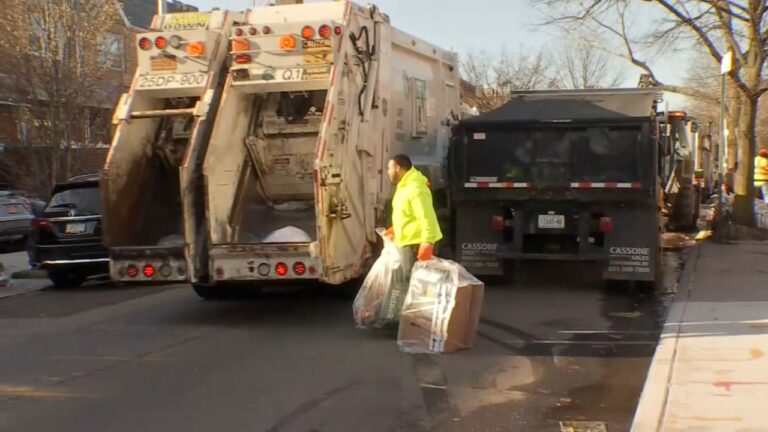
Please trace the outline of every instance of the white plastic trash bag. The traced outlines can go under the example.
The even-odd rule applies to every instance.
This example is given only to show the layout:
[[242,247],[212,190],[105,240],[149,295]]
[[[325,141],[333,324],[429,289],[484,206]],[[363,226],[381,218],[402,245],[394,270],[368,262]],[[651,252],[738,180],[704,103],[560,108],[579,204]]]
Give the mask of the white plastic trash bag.
[[383,239],[384,247],[380,257],[376,260],[361,286],[353,305],[354,318],[357,326],[363,328],[373,327],[378,328],[398,322],[402,306],[408,287],[411,269],[414,257],[412,252],[407,249],[399,248],[394,242],[384,235],[384,230],[380,228],[376,231]]

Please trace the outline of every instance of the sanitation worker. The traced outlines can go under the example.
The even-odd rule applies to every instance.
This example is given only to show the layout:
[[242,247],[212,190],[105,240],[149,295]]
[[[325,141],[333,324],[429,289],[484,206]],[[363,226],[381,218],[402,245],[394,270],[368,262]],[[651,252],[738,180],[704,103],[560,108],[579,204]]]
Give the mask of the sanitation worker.
[[420,261],[432,260],[435,243],[443,238],[434,208],[428,179],[417,169],[413,165],[411,160],[407,155],[400,154],[391,158],[388,163],[388,175],[391,182],[397,187],[392,202],[392,226],[386,233],[400,248],[404,249],[404,255],[412,260],[413,256]]
[[768,147],[762,147],[755,159],[754,184],[758,192],[761,192],[763,201],[768,205]]

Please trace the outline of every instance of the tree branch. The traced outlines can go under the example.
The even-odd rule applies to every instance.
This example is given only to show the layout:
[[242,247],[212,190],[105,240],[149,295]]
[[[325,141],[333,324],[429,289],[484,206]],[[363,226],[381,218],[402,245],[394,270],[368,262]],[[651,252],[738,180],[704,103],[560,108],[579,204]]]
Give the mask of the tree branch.
[[[685,15],[667,0],[654,0],[680,21],[684,23],[689,28],[699,37],[700,42],[702,42],[710,53],[713,58],[717,60],[718,64],[722,62],[723,56],[717,48],[709,35],[695,22]],[[729,75],[734,82],[735,82],[742,92],[749,94],[750,90],[741,78],[735,71],[731,71]]]
[[[750,11],[743,6],[739,4],[732,1],[726,0],[698,0],[702,2],[709,5],[720,13],[724,13],[745,23],[747,23],[750,21],[749,17]],[[737,14],[739,13],[734,13],[731,7],[733,7],[740,10],[747,15]]]

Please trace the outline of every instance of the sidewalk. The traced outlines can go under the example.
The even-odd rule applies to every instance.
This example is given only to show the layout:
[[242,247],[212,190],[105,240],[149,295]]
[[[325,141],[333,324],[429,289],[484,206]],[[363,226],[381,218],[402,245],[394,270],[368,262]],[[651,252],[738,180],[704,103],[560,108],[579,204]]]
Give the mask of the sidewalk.
[[24,294],[42,289],[50,285],[50,281],[46,279],[10,279],[14,273],[23,272],[29,268],[28,259],[26,252],[17,252],[8,254],[0,254],[0,267],[4,267],[0,272],[0,299],[17,295]]
[[29,293],[49,287],[51,284],[48,280],[34,279],[10,279],[7,284],[3,284],[0,280],[0,299]]
[[706,242],[693,251],[682,277],[678,295],[670,311],[643,390],[632,427],[632,432],[681,431],[768,431],[768,290],[768,243],[725,245]]

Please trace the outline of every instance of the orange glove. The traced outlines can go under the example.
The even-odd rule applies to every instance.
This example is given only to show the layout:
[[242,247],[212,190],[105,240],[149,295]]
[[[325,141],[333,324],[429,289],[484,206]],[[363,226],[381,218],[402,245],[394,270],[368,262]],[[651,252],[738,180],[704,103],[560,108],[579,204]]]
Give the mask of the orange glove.
[[391,228],[387,228],[384,234],[389,239],[394,241],[395,235],[393,227],[389,227]]
[[418,261],[428,261],[433,259],[433,252],[434,246],[429,243],[424,243],[420,245],[417,256]]

